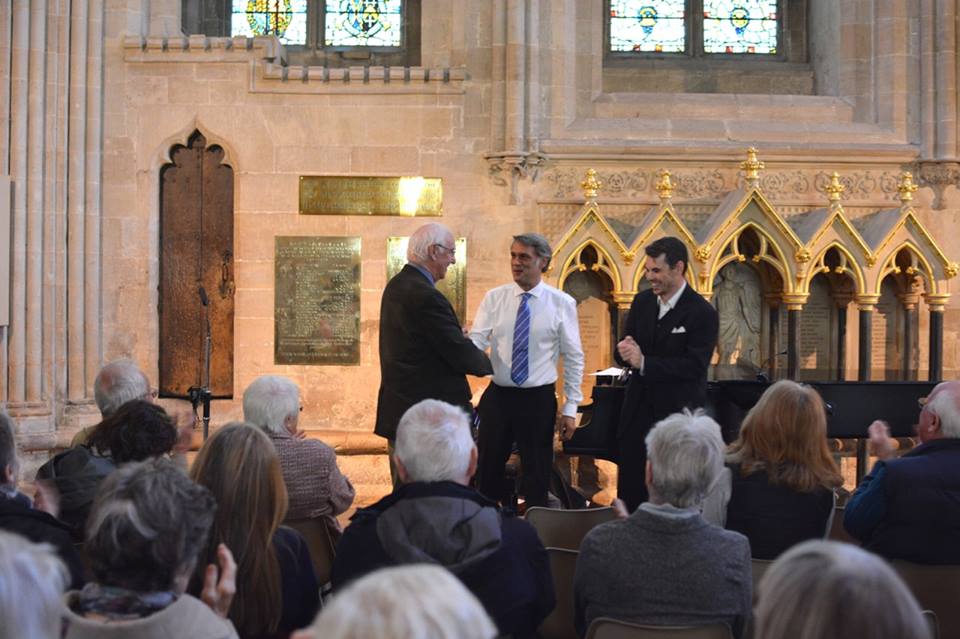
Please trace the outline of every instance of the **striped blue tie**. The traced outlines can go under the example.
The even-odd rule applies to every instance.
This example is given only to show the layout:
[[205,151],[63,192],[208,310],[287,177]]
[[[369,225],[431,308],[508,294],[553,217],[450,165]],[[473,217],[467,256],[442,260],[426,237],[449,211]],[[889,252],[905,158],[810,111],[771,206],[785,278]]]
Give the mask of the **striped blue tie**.
[[517,386],[521,386],[527,379],[529,373],[528,366],[529,335],[530,323],[530,312],[527,301],[531,297],[531,293],[523,293],[517,313],[514,331],[512,353],[511,379]]

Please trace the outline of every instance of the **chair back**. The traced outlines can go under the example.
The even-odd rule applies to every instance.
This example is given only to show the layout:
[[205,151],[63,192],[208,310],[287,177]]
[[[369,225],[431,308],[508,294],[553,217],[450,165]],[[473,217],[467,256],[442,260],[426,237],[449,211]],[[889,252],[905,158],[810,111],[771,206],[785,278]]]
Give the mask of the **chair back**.
[[542,507],[531,507],[526,511],[525,518],[536,530],[544,546],[574,550],[579,550],[580,543],[590,529],[599,524],[616,519],[617,515],[612,507],[580,509],[554,509]]
[[751,562],[752,574],[752,590],[754,603],[756,603],[758,586],[767,569],[773,564],[773,560],[768,560],[752,558]]
[[322,588],[329,583],[332,566],[335,555],[335,545],[323,517],[316,518],[294,519],[284,521],[283,525],[293,529],[300,533],[305,538],[311,557],[318,582]]
[[540,626],[540,634],[543,639],[578,639],[574,624],[574,577],[579,551],[562,548],[547,547],[556,598],[556,606]]
[[827,539],[851,544],[857,546],[861,546],[860,541],[851,536],[845,529],[843,524],[845,508],[835,506],[830,524],[829,531],[827,535]]
[[698,626],[656,626],[630,623],[609,618],[602,617],[594,620],[587,631],[586,639],[732,639],[732,634],[730,629],[726,624],[720,623]]
[[894,559],[892,565],[913,593],[922,609],[932,611],[934,620],[938,623],[939,635],[945,637],[960,637],[960,609],[957,605],[957,593],[960,593],[960,565],[923,565]]
[[927,623],[930,630],[931,639],[939,639],[940,635],[939,630],[939,624],[937,616],[932,610],[923,610],[922,612],[924,619]]

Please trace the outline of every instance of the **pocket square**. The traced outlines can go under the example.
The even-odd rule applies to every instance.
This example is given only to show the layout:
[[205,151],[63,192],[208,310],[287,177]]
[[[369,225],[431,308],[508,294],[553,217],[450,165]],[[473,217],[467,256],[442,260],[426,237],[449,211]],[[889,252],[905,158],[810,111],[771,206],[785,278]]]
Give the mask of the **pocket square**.
[[686,333],[685,327],[683,326],[680,326],[673,328],[671,332],[673,334],[677,334]]

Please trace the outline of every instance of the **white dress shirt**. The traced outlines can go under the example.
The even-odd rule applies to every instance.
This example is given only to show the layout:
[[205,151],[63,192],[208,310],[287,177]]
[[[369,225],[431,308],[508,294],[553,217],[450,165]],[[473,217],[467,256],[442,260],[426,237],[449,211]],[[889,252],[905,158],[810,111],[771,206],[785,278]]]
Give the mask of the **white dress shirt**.
[[495,384],[505,387],[516,387],[510,376],[512,363],[513,333],[521,295],[525,292],[529,293],[530,327],[528,357],[530,374],[520,387],[529,388],[555,383],[557,379],[557,365],[559,357],[563,357],[563,394],[566,400],[562,410],[563,416],[575,416],[577,407],[582,399],[581,386],[584,364],[575,300],[567,294],[542,282],[528,291],[524,291],[515,282],[489,290],[481,303],[469,334],[470,338],[478,348],[485,351],[489,348]]
[[665,302],[664,302],[660,296],[657,296],[659,314],[658,315],[658,320],[663,318],[667,313],[675,307],[679,299],[686,287],[686,282],[684,281],[675,293]]

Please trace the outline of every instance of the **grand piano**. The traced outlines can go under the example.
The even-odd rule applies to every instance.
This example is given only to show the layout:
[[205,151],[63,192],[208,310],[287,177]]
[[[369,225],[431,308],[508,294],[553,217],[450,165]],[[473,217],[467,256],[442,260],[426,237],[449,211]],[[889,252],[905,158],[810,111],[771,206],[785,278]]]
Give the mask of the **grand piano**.
[[[877,418],[888,422],[894,437],[913,437],[919,411],[918,399],[929,394],[937,382],[806,382],[818,391],[824,401],[828,416],[827,429],[829,438],[848,439],[865,438],[869,424]],[[583,416],[581,426],[570,440],[564,443],[563,450],[567,455],[587,455],[616,462],[616,433],[625,387],[614,382],[613,378],[599,379],[593,390],[591,403],[580,407]],[[709,381],[707,412],[720,424],[724,440],[729,443],[736,438],[743,418],[771,382],[744,380]],[[859,456],[858,479],[864,473],[865,449]]]

